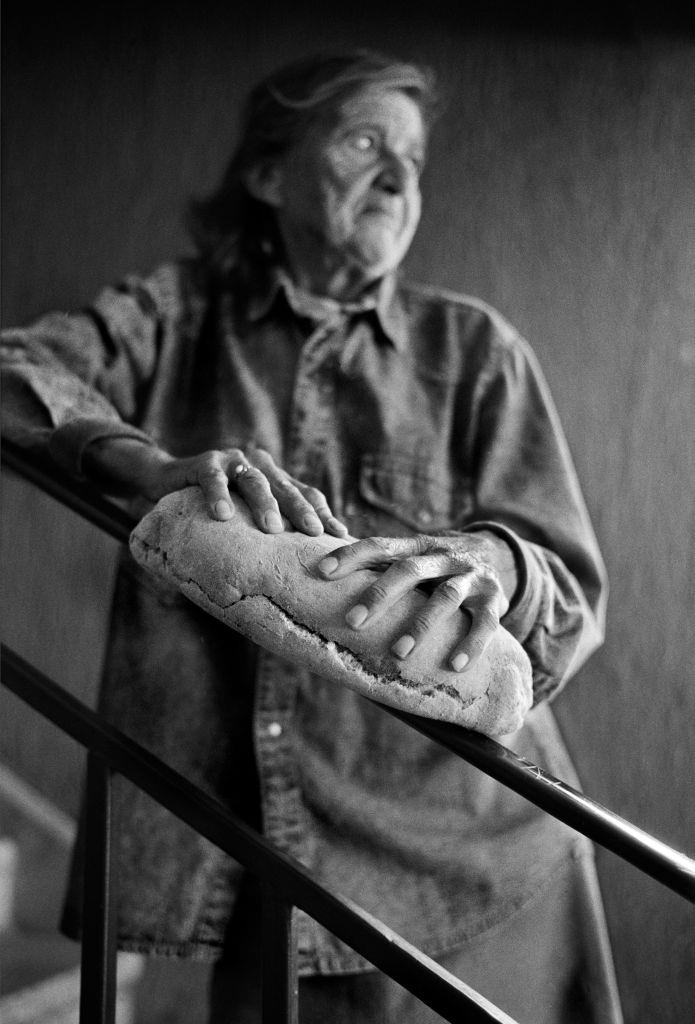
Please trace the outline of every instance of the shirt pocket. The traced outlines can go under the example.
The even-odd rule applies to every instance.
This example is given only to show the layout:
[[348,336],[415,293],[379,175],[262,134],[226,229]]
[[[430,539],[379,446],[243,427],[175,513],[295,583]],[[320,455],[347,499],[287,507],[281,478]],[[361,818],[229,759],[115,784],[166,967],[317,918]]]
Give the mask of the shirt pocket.
[[433,465],[430,460],[416,459],[408,455],[370,453],[362,457],[359,473],[358,487],[362,514],[369,522],[364,524],[371,532],[398,534],[427,533],[460,528],[470,517],[474,506],[469,480],[453,479]]

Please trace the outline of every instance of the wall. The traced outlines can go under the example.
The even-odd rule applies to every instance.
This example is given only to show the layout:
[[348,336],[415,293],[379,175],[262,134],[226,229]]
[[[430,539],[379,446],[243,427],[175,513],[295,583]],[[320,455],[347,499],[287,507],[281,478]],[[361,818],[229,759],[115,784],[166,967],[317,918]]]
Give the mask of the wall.
[[[688,32],[596,25],[514,26],[500,14],[494,24],[477,13],[470,31],[444,7],[397,17],[354,10],[342,17],[298,4],[291,19],[264,5],[200,5],[170,3],[164,18],[156,5],[142,5],[149,13],[67,5],[39,14],[15,3],[5,4],[3,321],[19,323],[46,309],[80,307],[100,285],[127,271],[144,271],[186,245],[178,213],[187,197],[215,184],[233,137],[235,111],[248,84],[283,59],[333,45],[368,43],[434,64],[451,99],[433,148],[423,226],[408,263],[413,276],[484,297],[517,324],[535,346],[555,395],[609,568],[612,584],[607,643],[555,704],[588,793],[657,836],[695,854],[695,811],[692,794],[695,638],[690,624],[695,595],[693,479],[695,472],[695,42]],[[98,672],[114,548],[8,475],[4,489],[5,637],[88,698]],[[628,1024],[679,1024],[695,1014],[693,909],[608,853],[599,853],[600,869]],[[68,808],[76,806],[78,756],[58,745],[11,700],[5,704],[1,756],[17,764]]]

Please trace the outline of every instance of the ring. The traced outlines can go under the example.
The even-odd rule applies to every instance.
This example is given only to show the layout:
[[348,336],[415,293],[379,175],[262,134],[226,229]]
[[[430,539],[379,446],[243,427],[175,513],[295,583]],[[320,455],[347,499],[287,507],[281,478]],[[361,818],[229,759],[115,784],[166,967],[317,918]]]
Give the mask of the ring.
[[237,479],[242,476],[249,472],[250,466],[247,464],[240,463],[235,467],[234,472],[234,478]]

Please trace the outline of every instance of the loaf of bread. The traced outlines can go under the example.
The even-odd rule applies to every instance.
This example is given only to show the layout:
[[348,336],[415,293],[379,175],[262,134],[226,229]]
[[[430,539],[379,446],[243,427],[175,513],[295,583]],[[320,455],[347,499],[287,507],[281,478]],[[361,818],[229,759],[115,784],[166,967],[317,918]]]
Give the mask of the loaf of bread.
[[358,631],[345,624],[345,614],[377,574],[372,570],[359,570],[340,580],[325,580],[317,571],[318,562],[333,549],[350,542],[324,534],[316,538],[292,531],[271,535],[257,529],[244,502],[233,497],[236,512],[229,522],[215,521],[209,516],[198,488],[190,488],[164,497],[138,524],[129,541],[133,557],[147,570],[173,584],[192,601],[257,644],[325,678],[388,705],[431,718],[450,721],[495,737],[517,730],[532,702],[531,667],[523,648],[501,626],[477,663],[462,674],[447,668],[449,654],[468,629],[468,617],[462,610],[442,620],[427,642],[420,643],[408,658],[401,660],[390,653],[390,646],[404,633],[426,594],[418,590],[406,594],[386,613]]

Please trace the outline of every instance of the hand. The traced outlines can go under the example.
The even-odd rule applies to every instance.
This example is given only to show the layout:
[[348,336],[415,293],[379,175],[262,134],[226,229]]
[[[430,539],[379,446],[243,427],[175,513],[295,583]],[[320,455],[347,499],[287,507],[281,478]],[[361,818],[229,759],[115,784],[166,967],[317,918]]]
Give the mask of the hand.
[[310,535],[320,535],[325,531],[339,537],[347,536],[347,528],[334,517],[322,492],[297,480],[278,467],[269,453],[259,447],[244,451],[238,448],[210,450],[188,458],[174,458],[155,446],[125,437],[93,442],[86,450],[85,467],[90,475],[127,484],[154,502],[167,494],[194,485],[200,486],[212,518],[223,521],[233,518],[234,506],[230,499],[230,488],[239,493],[249,507],[255,522],[266,533],[280,533],[284,530],[283,515],[298,530]]
[[508,545],[494,533],[483,530],[453,537],[417,536],[409,538],[368,538],[337,549],[319,563],[319,569],[327,579],[340,579],[357,569],[386,569],[361,595],[358,603],[348,610],[345,621],[354,629],[367,628],[370,622],[386,613],[405,593],[430,581],[439,581],[427,601],[409,625],[409,632],[400,637],[392,646],[392,653],[402,659],[407,658],[417,645],[424,643],[438,620],[463,607],[471,619],[470,629],[450,655],[450,665],[456,671],[462,671],[474,665],[495,633],[516,589],[517,579],[514,557]]

